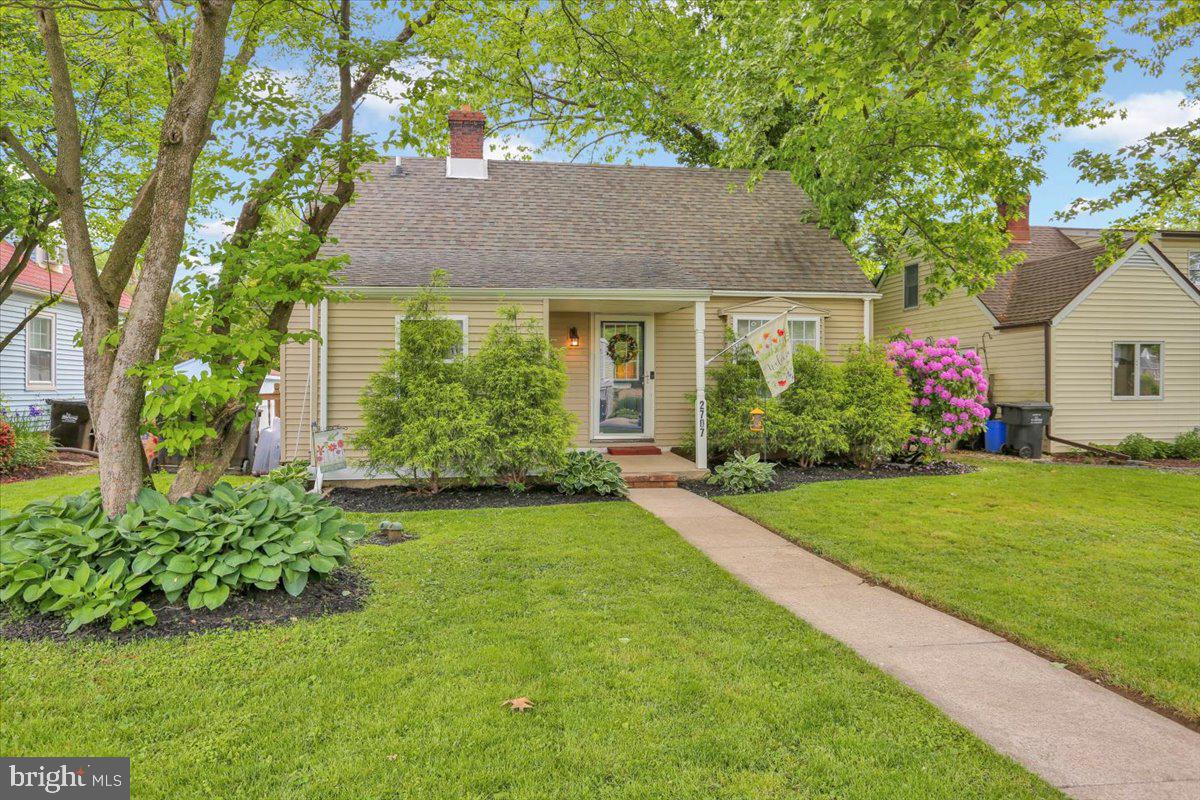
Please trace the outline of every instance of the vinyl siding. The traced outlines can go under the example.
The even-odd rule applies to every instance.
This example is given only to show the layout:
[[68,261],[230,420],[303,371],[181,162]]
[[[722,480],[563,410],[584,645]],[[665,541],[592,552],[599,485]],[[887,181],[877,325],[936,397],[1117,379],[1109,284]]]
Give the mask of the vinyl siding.
[[[915,309],[903,309],[903,279],[902,270],[885,274],[878,287],[883,297],[875,302],[874,337],[880,341],[886,341],[902,328],[910,327],[916,337],[931,338],[957,336],[964,347],[979,348],[983,342],[983,333],[992,330],[993,324],[976,300],[968,295],[964,288],[955,288],[935,305],[931,305],[921,296]],[[922,293],[930,270],[929,265],[921,264],[918,271]]]
[[993,331],[991,337],[986,341],[984,350],[986,365],[991,382],[990,388],[993,399],[998,402],[1045,401],[1045,328],[1039,325]]
[[[1145,254],[1135,254],[1052,330],[1052,432],[1060,437],[1083,442],[1115,443],[1130,433],[1139,432],[1156,439],[1169,439],[1200,424],[1200,306]],[[1163,399],[1119,400],[1112,399],[1112,345],[1119,341],[1163,341]]]
[[[578,446],[586,446],[589,440],[590,420],[590,371],[591,333],[590,314],[582,312],[551,312],[549,318],[549,336],[553,345],[562,347],[568,379],[564,405],[578,420],[574,442]],[[566,347],[571,326],[575,327],[581,343],[576,348]]]
[[[83,365],[83,351],[74,344],[74,338],[82,327],[82,317],[78,305],[64,300],[46,310],[42,315],[55,317],[54,388],[26,388],[26,339],[28,327],[16,336],[0,354],[0,395],[15,412],[24,413],[31,404],[44,408],[45,401],[54,398],[84,398]],[[0,338],[14,329],[24,317],[30,307],[40,301],[41,296],[16,290],[0,307]]]

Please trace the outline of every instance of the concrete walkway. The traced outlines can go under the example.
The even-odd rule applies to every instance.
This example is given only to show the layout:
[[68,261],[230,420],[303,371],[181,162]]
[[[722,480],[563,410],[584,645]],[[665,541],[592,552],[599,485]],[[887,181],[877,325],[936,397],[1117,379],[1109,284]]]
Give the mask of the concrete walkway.
[[722,506],[682,489],[631,490],[632,500],[661,519],[730,573],[917,691],[961,725],[1074,798],[1082,800],[1200,800],[1200,735],[1150,710],[977,627],[882,588],[866,584],[859,577],[816,556]]

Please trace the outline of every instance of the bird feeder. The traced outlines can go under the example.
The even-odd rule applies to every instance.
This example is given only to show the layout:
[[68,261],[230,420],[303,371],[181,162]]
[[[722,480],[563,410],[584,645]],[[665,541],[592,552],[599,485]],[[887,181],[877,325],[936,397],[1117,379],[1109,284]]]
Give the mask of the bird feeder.
[[750,431],[756,433],[763,431],[763,420],[764,412],[761,408],[755,407],[750,413]]

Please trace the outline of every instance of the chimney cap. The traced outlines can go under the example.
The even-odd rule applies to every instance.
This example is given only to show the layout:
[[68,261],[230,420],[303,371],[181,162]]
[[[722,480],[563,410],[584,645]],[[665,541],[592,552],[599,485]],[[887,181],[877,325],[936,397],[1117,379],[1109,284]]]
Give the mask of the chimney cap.
[[486,122],[486,116],[483,112],[474,110],[469,104],[464,103],[460,108],[450,110],[447,116],[450,122]]

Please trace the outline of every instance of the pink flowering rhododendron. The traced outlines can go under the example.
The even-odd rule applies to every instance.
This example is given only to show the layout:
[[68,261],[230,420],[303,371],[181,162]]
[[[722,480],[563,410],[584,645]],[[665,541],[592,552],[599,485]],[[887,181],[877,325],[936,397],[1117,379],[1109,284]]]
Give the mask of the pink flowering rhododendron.
[[985,406],[988,385],[981,357],[974,349],[958,350],[958,338],[912,339],[910,329],[905,330],[887,345],[888,359],[898,374],[907,378],[914,394],[912,403],[918,426],[909,439],[908,448],[926,455],[936,455],[951,449],[961,440],[977,435],[991,414]]

